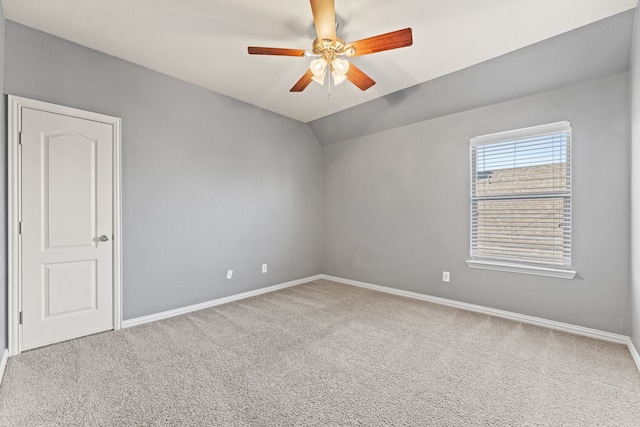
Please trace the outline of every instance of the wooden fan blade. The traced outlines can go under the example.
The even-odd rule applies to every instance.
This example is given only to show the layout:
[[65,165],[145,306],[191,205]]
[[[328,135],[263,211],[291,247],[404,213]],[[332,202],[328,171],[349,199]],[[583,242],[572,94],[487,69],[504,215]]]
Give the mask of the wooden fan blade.
[[290,90],[290,92],[302,92],[312,81],[313,74],[310,69],[306,71],[306,72],[300,79]]
[[346,75],[347,79],[363,91],[367,90],[369,88],[375,84],[375,81],[357,67],[352,63],[349,64],[349,69]]
[[334,0],[310,0],[310,2],[314,19],[314,22],[319,40],[329,39],[335,41],[336,37],[336,28],[335,11]]
[[[364,39],[345,45],[345,52],[347,52],[347,56],[353,57],[365,55],[382,51],[390,50],[403,47],[411,46],[413,42],[412,37],[412,32],[411,28],[404,29]],[[352,54],[350,54],[349,50],[351,47],[356,51]]]
[[305,53],[305,50],[295,49],[277,48],[261,47],[257,47],[252,46],[248,47],[248,54],[266,55],[294,56],[302,57]]

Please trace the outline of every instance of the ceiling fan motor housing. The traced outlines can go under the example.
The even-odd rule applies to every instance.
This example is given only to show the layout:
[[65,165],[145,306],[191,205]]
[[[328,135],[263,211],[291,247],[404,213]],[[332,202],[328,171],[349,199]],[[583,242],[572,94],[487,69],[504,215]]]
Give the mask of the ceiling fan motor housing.
[[322,39],[324,40],[317,39],[314,41],[312,51],[314,55],[321,56],[329,64],[339,56],[344,55],[349,55],[350,51],[353,47],[348,48],[344,40],[340,37],[336,37],[335,41],[328,39]]

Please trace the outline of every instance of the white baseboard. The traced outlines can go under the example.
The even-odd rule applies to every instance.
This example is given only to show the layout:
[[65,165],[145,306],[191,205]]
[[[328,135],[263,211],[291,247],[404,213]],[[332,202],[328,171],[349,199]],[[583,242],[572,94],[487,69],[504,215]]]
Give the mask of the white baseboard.
[[[468,303],[382,286],[328,275],[320,274],[243,293],[163,312],[122,321],[122,328],[127,328],[172,317],[247,298],[314,281],[320,279],[324,279],[373,290],[424,301],[464,310],[506,319],[565,332],[606,341],[627,345],[636,364],[640,371],[640,356],[631,339],[627,336],[560,322],[545,319]],[[7,362],[8,350],[5,350],[0,365],[0,383]]]
[[2,381],[6,367],[9,355],[9,353],[8,349],[5,349],[3,353],[2,357],[0,361],[0,383],[1,385]]
[[127,328],[172,317],[235,301],[267,293],[321,279],[323,275],[316,275],[259,289],[229,296],[201,303],[175,309],[145,316],[135,318],[122,321],[122,329]]
[[545,319],[521,314],[442,298],[427,295],[409,291],[401,290],[363,282],[326,275],[321,275],[323,279],[330,280],[346,284],[406,297],[416,299],[473,312],[507,319],[515,321],[574,334],[627,345],[630,340],[627,336],[579,326]]
[[632,356],[635,362],[638,369],[640,370],[640,355],[633,342],[630,337],[626,337],[628,338],[627,345]]

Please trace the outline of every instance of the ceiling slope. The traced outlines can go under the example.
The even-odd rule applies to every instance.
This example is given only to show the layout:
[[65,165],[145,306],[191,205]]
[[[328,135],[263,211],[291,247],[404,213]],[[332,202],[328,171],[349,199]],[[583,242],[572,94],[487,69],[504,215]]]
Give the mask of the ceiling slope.
[[335,7],[340,26],[338,32],[348,42],[407,27],[413,28],[414,46],[352,59],[354,63],[378,83],[366,92],[347,84],[332,88],[330,97],[327,86],[312,85],[303,93],[289,93],[289,89],[307,69],[309,60],[304,58],[255,56],[247,54],[247,46],[269,46],[310,50],[315,33],[309,1],[303,0],[280,0],[272,2],[207,0],[1,0],[6,18],[88,47],[103,52],[301,121],[308,122],[485,61],[630,9],[636,6],[638,0],[450,0],[396,0],[392,2],[377,0],[335,0]]
[[630,10],[569,32],[450,74],[361,104],[334,114],[310,122],[309,126],[323,145],[343,141],[397,127],[431,119],[561,87],[628,71],[630,59],[635,10]]

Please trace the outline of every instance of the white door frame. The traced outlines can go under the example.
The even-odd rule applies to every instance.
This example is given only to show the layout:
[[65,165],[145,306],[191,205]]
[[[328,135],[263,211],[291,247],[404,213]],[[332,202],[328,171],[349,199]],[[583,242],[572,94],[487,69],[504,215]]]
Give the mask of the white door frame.
[[122,329],[122,274],[121,185],[121,119],[114,117],[16,96],[8,95],[8,156],[7,160],[8,170],[8,214],[7,225],[8,237],[8,347],[9,355],[18,355],[22,350],[20,324],[19,320],[21,303],[21,238],[19,232],[19,223],[21,219],[21,164],[20,135],[22,124],[22,109],[27,108],[104,123],[113,126],[113,237],[113,318],[114,330]]

